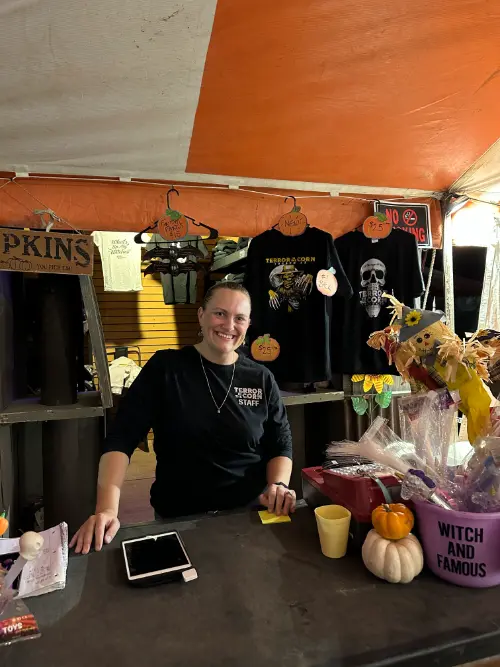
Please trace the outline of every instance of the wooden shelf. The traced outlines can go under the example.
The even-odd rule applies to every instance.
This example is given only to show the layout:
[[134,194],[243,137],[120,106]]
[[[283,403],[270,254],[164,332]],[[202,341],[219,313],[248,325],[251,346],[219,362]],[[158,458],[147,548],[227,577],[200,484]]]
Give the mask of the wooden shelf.
[[229,268],[247,258],[248,246],[244,248],[226,256],[219,259],[215,260],[210,270],[212,273],[220,270]]
[[42,405],[39,398],[29,398],[17,400],[12,403],[0,411],[0,425],[7,425],[19,423],[28,423],[61,420],[86,418],[102,416],[104,413],[99,392],[82,392],[78,396],[77,403],[69,405],[51,406]]
[[298,393],[282,391],[280,393],[285,406],[290,406],[301,405],[324,402],[332,402],[344,400],[344,391],[319,390],[319,391],[308,393]]

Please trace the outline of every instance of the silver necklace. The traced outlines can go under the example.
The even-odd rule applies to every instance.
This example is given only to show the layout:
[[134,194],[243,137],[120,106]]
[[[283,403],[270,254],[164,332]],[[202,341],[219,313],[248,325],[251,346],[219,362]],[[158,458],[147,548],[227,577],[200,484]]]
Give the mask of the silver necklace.
[[233,364],[233,369],[232,374],[231,381],[224,399],[220,406],[216,403],[208,378],[204,365],[203,360],[201,353],[199,353],[202,368],[212,400],[217,410],[217,413],[220,414],[221,410],[225,403],[228,397],[231,390],[234,378],[236,360]]

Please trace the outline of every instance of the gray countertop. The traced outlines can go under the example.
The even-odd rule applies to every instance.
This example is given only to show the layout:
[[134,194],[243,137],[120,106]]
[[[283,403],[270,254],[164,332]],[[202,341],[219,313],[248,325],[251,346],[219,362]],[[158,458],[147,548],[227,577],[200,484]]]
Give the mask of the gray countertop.
[[[27,601],[42,629],[42,638],[0,649],[1,667],[138,667],[142,664],[152,667],[307,667],[387,665],[446,666],[500,653],[500,607],[498,590],[472,590],[451,586],[425,573],[408,586],[389,585],[376,579],[366,571],[358,554],[337,561],[324,558],[320,552],[313,513],[308,509],[298,510],[291,523],[263,527],[256,513],[221,515],[176,524],[200,579],[189,584],[177,583],[137,590],[126,584],[119,539],[100,553],[70,558],[67,589]],[[157,524],[126,529],[118,537],[122,539],[144,534],[163,532],[171,526]]]

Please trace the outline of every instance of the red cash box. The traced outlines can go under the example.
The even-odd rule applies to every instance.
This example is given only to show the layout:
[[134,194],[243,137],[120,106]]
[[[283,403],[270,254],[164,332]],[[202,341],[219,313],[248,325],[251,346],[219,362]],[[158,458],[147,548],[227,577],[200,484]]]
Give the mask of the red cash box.
[[[308,482],[318,491],[327,497],[332,503],[341,505],[349,509],[354,519],[361,523],[371,523],[371,513],[379,505],[386,502],[381,489],[374,480],[369,477],[342,473],[342,469],[333,470],[320,467],[304,468],[302,474],[304,480]],[[388,490],[395,503],[400,501],[400,484],[396,477],[389,473],[376,473],[380,480]]]
[[[319,467],[312,467],[302,469],[302,486],[304,499],[312,509],[330,503],[342,505],[348,509],[352,515],[349,532],[349,549],[356,553],[360,550],[368,532],[372,529],[371,514],[374,508],[386,501],[379,486],[369,477],[342,473],[342,468],[332,470]],[[387,489],[393,502],[403,502],[400,497],[400,485],[396,477],[389,473],[378,473],[378,477]]]
[[[363,523],[371,523],[371,514],[376,507],[386,502],[382,491],[375,481],[370,477],[343,473],[339,470],[324,469],[322,473],[324,484],[324,492],[333,502],[348,508],[357,521]],[[398,479],[389,473],[377,473],[373,473],[385,486],[394,500],[399,495],[400,485]]]

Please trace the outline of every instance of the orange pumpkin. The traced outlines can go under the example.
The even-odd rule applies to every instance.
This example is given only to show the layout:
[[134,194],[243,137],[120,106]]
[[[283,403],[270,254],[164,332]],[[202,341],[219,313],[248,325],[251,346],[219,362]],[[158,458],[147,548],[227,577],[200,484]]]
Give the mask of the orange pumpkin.
[[5,513],[4,511],[0,516],[0,536],[2,536],[7,530],[9,526],[9,524],[6,518]]
[[291,211],[281,216],[278,225],[279,230],[283,235],[295,236],[303,234],[307,227],[307,217],[301,212],[301,208],[297,205],[294,197],[290,197],[294,200],[294,205]]
[[188,222],[185,216],[179,212],[168,208],[164,216],[158,220],[157,225],[158,231],[161,236],[168,241],[175,241],[184,237],[188,232]]
[[264,334],[264,336],[258,338],[251,344],[251,355],[255,360],[263,362],[270,362],[275,360],[280,355],[280,346],[278,342],[268,334]]
[[414,524],[414,516],[410,509],[404,504],[398,503],[396,504],[383,504],[375,508],[372,513],[372,523],[378,534],[387,539],[394,540],[402,539],[408,536],[413,528]]
[[369,238],[376,239],[382,239],[388,237],[392,230],[392,223],[384,213],[378,213],[368,217],[363,224],[363,234]]

